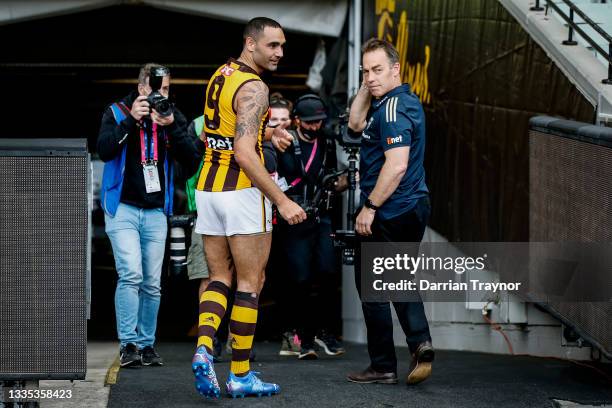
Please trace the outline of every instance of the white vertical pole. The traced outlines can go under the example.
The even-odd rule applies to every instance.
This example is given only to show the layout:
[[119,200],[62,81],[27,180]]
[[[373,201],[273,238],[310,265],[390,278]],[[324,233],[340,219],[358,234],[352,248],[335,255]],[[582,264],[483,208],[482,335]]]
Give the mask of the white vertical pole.
[[[342,306],[343,334],[344,340],[364,344],[366,341],[366,335],[361,304],[355,285],[355,276],[354,267],[342,264]],[[362,0],[350,0],[349,7],[348,58],[347,96],[350,97],[355,94],[359,88],[359,67],[361,63]],[[343,194],[343,214],[347,214],[348,206],[347,194]],[[342,150],[342,154],[338,154],[340,161],[346,163],[348,155]],[[343,229],[346,229],[346,217],[343,216]],[[359,188],[354,196],[359,197]]]
[[356,46],[355,37],[355,15],[354,11],[355,7],[355,2],[358,0],[351,0],[349,4],[349,12],[348,43],[348,64],[347,87],[347,94],[349,98],[353,94],[354,88],[354,77],[355,73],[354,66],[354,50]]
[[349,97],[355,94],[360,86],[359,79],[359,69],[361,57],[361,51],[360,53],[362,38],[362,0],[351,0],[349,12],[348,55],[348,75],[347,92]]
[[361,64],[361,55],[362,33],[362,0],[354,0],[355,25],[354,36],[355,41],[354,52],[354,60],[353,64],[354,78],[354,86],[350,95],[352,95],[356,93],[360,86],[359,76],[359,68]]

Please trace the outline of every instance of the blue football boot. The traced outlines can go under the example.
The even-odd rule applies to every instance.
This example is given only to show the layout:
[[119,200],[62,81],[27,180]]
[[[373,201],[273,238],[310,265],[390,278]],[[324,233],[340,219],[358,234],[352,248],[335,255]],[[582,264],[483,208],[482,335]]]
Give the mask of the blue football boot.
[[251,396],[251,395],[259,397],[264,396],[271,396],[280,392],[280,386],[273,383],[266,383],[257,377],[258,372],[250,371],[247,375],[242,377],[235,376],[231,371],[228,380],[226,384],[228,395],[234,398],[241,397]]
[[220,387],[214,370],[213,357],[209,354],[204,346],[197,347],[197,349],[192,361],[192,367],[195,377],[195,385],[198,393],[207,398],[220,398]]

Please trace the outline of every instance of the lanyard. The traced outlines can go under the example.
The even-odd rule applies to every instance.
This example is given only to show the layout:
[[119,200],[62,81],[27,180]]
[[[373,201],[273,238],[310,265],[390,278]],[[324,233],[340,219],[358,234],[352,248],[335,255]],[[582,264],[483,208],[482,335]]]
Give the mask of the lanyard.
[[[152,162],[157,165],[158,159],[158,141],[157,124],[152,122],[152,136],[148,138],[144,128],[144,122],[143,125],[140,129],[141,158],[141,162],[143,166]],[[151,150],[153,150],[152,157],[151,156]],[[153,146],[151,146],[151,141],[152,143]]]
[[[309,158],[306,165],[304,169],[304,176],[307,173],[313,161],[316,154],[318,143],[318,139],[319,138],[315,139],[314,145]],[[302,179],[301,177],[298,177],[291,182],[291,187],[293,187],[299,183]],[[299,140],[297,140],[296,148],[296,152],[299,148]],[[301,165],[302,165],[301,158],[297,158]],[[301,148],[300,150],[300,157],[301,155]]]

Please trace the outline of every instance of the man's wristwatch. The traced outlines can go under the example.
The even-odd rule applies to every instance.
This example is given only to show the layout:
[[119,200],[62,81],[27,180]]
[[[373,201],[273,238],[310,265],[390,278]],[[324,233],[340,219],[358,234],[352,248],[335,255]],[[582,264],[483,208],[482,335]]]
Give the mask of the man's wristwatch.
[[375,205],[369,198],[367,198],[364,205],[365,207],[376,211],[377,210],[381,207]]

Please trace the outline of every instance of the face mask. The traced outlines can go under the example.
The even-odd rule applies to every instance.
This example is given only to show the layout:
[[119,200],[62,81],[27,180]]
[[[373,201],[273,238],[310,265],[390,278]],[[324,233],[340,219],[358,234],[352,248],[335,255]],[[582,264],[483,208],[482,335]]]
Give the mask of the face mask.
[[302,134],[307,140],[312,141],[316,139],[320,136],[322,135],[322,133],[321,129],[317,131],[307,130],[306,130],[302,128],[301,129]]

